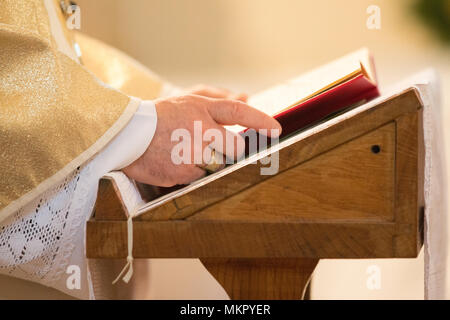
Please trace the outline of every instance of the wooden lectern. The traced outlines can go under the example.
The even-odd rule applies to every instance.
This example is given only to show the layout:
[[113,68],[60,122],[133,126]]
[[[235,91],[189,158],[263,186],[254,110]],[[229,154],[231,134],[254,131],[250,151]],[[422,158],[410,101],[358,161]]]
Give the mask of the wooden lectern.
[[[410,258],[418,255],[423,239],[424,196],[423,192],[424,158],[422,122],[422,106],[416,90],[412,88],[331,125],[299,140],[294,136],[279,144],[279,173],[271,176],[260,175],[260,164],[238,163],[236,169],[193,190],[159,202],[149,211],[133,219],[133,258],[198,258],[225,289],[232,299],[301,299],[312,273],[320,258]],[[112,180],[104,179],[100,181],[99,192],[94,215],[87,225],[87,257],[106,259],[127,257],[127,213]]]

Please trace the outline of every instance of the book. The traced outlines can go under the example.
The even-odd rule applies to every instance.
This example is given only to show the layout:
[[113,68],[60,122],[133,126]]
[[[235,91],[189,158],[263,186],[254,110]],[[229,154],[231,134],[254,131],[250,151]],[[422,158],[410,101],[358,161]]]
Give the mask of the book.
[[[377,97],[379,93],[373,59],[367,48],[362,48],[291,80],[285,82],[250,98],[247,104],[272,116],[279,121],[283,129],[281,139],[297,131],[315,124],[347,108],[361,104]],[[242,132],[245,128],[238,126],[230,126],[226,128],[235,132]]]

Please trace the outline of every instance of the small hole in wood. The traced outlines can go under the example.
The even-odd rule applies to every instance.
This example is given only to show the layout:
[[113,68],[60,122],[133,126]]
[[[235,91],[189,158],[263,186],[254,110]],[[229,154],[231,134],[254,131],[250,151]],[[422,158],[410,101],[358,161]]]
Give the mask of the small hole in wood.
[[372,153],[377,154],[381,151],[381,149],[379,145],[372,145],[371,148]]

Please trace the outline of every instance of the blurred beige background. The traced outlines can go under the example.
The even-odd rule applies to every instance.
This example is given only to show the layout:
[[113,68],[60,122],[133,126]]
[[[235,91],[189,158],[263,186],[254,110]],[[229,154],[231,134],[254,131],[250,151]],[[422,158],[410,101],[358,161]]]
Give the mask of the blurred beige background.
[[[385,87],[425,67],[434,66],[439,72],[443,83],[444,103],[444,121],[449,121],[450,93],[450,49],[438,41],[413,14],[411,8],[412,0],[348,0],[344,1],[334,0],[94,0],[76,0],[81,7],[81,30],[126,52],[166,79],[179,86],[188,86],[198,83],[205,83],[229,88],[251,94],[361,47],[366,45],[374,54],[381,87]],[[394,260],[322,260],[313,277],[311,297],[315,299],[423,299],[423,255],[416,259]],[[164,277],[153,277],[154,288],[163,288],[149,293],[153,298],[207,297],[214,298],[223,297],[223,292],[214,281],[196,261],[171,261],[163,260],[153,267],[156,274],[164,274]],[[381,30],[368,30],[366,26],[366,8],[373,3],[381,8]],[[366,285],[368,277],[367,267],[377,265],[381,271],[381,289],[369,290]],[[446,145],[442,147],[442,152],[448,152],[450,138],[445,136]]]
[[[332,0],[309,1],[296,0],[97,0],[80,0],[82,30],[126,52],[174,84],[182,86],[204,83],[226,87],[239,91],[254,93],[360,47],[367,45],[374,55],[381,87],[386,87],[408,75],[428,66],[436,67],[442,77],[445,107],[450,107],[450,49],[439,42],[414,14],[411,8],[413,1],[407,0],[348,0],[344,1]],[[395,260],[322,260],[314,275],[311,295],[313,299],[379,299],[423,299],[423,254],[417,259]],[[367,30],[367,7],[373,3],[381,8],[381,30]],[[368,277],[367,268],[372,265],[379,266],[381,271],[381,289],[369,290],[366,284]],[[195,287],[201,286],[201,281],[207,281],[198,265],[191,263],[183,269],[181,277],[198,277]],[[159,297],[177,297],[178,287],[168,271],[166,293],[155,294]],[[450,115],[446,108],[444,112],[446,122]],[[443,146],[442,152],[449,150],[448,146]]]

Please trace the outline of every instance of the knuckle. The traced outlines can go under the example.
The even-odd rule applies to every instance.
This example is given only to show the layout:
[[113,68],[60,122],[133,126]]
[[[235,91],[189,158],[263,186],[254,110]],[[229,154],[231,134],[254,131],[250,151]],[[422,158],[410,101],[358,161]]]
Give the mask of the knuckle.
[[187,179],[188,181],[189,173],[185,166],[181,166],[183,167],[179,167],[172,171],[170,175],[169,176],[169,180],[175,184],[184,184]]
[[177,184],[177,177],[173,174],[168,174],[166,177],[165,181],[166,187],[171,187]]
[[198,99],[198,96],[194,94],[188,93],[190,94],[186,94],[182,96],[180,96],[180,100],[185,103],[191,103]]
[[238,118],[239,117],[240,109],[240,104],[238,103],[233,101],[232,104],[230,112],[230,116],[234,119]]
[[162,184],[161,182],[161,187],[172,187],[176,185],[177,184],[173,181],[168,180],[164,181]]

